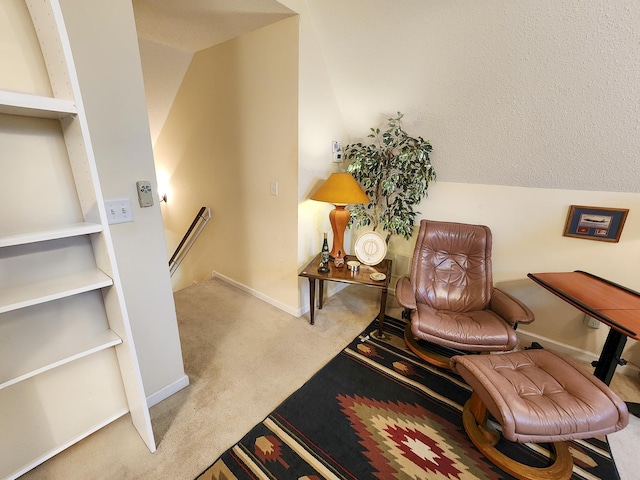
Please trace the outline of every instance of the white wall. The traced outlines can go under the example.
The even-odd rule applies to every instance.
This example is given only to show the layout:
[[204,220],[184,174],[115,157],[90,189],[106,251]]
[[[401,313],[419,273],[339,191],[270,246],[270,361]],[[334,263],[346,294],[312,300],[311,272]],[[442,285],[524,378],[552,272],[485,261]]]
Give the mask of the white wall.
[[184,372],[174,304],[169,278],[162,222],[158,202],[152,207],[143,209],[138,206],[135,182],[139,180],[151,180],[155,192],[155,171],[151,146],[137,39],[130,0],[118,0],[107,2],[96,0],[62,0],[62,6],[76,64],[90,129],[104,198],[131,198],[133,208],[134,222],[111,226],[111,231],[126,302],[140,363],[146,393],[156,401],[189,383]]

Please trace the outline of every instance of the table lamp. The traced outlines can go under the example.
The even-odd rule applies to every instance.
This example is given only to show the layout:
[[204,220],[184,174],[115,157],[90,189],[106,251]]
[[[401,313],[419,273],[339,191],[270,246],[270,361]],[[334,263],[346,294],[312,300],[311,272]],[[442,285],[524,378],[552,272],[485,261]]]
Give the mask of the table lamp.
[[333,234],[333,244],[330,253],[330,259],[341,258],[345,256],[345,252],[343,244],[345,230],[350,218],[350,212],[344,208],[349,204],[357,204],[368,203],[371,201],[350,173],[333,173],[310,198],[313,200],[325,202],[334,204],[335,208],[330,212],[329,217]]

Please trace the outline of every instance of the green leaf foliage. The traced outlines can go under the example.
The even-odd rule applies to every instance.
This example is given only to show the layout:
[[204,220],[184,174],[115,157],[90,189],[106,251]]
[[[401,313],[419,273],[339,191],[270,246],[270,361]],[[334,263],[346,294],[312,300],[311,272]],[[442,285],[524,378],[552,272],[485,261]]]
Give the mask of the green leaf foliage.
[[357,143],[346,145],[345,156],[350,162],[346,170],[359,182],[371,201],[368,205],[356,205],[351,208],[351,225],[358,227],[373,225],[374,230],[381,229],[387,232],[387,243],[391,235],[401,235],[407,239],[412,235],[416,214],[414,208],[427,194],[429,184],[435,180],[436,174],[428,154],[433,150],[431,144],[420,136],[412,137],[402,128],[401,121],[403,114],[398,112],[396,117],[389,118],[386,131],[381,132],[379,128],[371,128],[368,137],[375,139],[369,144]]

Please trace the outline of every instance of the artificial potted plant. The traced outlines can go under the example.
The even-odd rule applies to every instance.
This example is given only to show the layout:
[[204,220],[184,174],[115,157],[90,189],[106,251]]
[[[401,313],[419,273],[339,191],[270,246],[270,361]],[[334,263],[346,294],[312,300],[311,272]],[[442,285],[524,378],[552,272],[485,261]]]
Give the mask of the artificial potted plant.
[[396,117],[388,118],[388,129],[382,132],[377,128],[372,128],[368,137],[374,139],[371,144],[356,143],[347,145],[345,149],[345,158],[350,161],[347,170],[361,185],[370,199],[370,203],[351,207],[351,224],[360,227],[372,225],[374,231],[380,229],[386,233],[386,244],[393,235],[402,235],[406,240],[412,236],[416,213],[413,208],[426,196],[430,182],[435,181],[436,173],[428,155],[432,150],[431,144],[420,136],[412,137],[402,128],[401,121],[403,114],[398,112]]

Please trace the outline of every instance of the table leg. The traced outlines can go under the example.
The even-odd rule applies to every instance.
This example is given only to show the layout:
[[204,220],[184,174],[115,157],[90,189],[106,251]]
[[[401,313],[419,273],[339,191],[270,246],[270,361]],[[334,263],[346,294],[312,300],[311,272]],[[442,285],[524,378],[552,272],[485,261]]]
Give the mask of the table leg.
[[386,309],[387,293],[387,288],[381,289],[380,305],[380,309],[378,317],[378,328],[377,333],[374,334],[376,338],[383,339],[387,337],[383,331],[384,322]]
[[611,328],[610,330],[599,358],[596,364],[594,375],[608,385],[609,385],[616,369],[620,362],[622,352],[627,340],[627,336]]
[[323,302],[324,284],[324,280],[320,279],[319,280],[319,301],[318,308],[321,309],[323,308]]
[[[627,336],[611,328],[599,358],[595,363],[595,367],[594,375],[608,385],[609,385],[615,372],[617,365],[627,363],[621,360],[621,355],[627,340]],[[630,413],[636,417],[640,417],[640,404],[633,402],[625,402]]]
[[313,325],[314,323],[315,297],[315,279],[310,277],[309,278],[309,285],[310,307],[310,324]]

